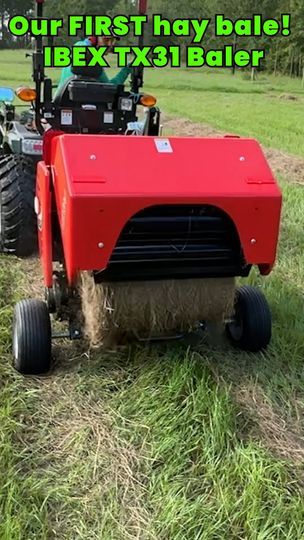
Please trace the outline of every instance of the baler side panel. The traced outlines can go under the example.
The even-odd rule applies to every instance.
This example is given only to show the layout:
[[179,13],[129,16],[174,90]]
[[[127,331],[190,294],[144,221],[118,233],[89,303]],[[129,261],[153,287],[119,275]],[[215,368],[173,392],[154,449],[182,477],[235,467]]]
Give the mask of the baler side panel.
[[[277,255],[277,249],[279,237],[282,202],[280,195],[271,197],[260,193],[260,197],[253,197],[244,199],[240,202],[237,198],[220,201],[220,206],[230,217],[235,224],[239,234],[241,244],[247,264],[256,265],[263,265],[270,268],[274,266]],[[265,268],[265,273],[269,272]]]
[[39,162],[37,168],[36,196],[38,201],[38,214],[37,219],[38,235],[40,258],[43,270],[44,282],[45,287],[52,287],[52,281],[53,272],[52,261],[52,236],[51,213],[52,200],[50,171],[44,162]]
[[[61,137],[52,138],[52,154],[54,157],[52,165],[52,179],[54,187],[55,200],[60,228],[66,270],[69,283],[72,284],[76,276],[75,263],[75,259],[77,252],[77,245],[75,249],[72,249],[72,241],[75,237],[76,230],[75,229],[77,220],[81,218],[76,216],[76,223],[73,217],[75,214],[75,202],[70,189],[70,175],[69,166],[65,159],[65,155],[60,144]],[[77,244],[82,243],[79,238]],[[83,222],[84,229],[85,231],[85,226]]]

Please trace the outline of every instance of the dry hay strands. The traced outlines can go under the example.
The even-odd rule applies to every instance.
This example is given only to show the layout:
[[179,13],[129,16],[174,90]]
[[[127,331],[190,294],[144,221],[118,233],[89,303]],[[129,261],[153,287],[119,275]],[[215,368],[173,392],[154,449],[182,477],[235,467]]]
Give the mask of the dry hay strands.
[[83,272],[80,277],[80,290],[84,320],[84,332],[92,347],[97,347],[119,341],[121,336],[147,338],[165,336],[173,332],[185,332],[193,330],[197,325],[199,321],[223,321],[232,315],[235,293],[235,278],[224,278],[185,280],[175,280],[111,283],[95,284],[93,273]]

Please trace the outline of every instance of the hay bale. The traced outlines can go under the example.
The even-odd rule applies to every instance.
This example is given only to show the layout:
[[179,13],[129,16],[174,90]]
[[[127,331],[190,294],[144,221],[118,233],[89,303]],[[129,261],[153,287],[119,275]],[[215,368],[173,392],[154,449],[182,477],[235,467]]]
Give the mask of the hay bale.
[[193,330],[199,321],[223,321],[232,314],[235,291],[235,282],[233,278],[220,279],[170,280],[150,282],[136,282],[95,284],[93,275],[88,272],[81,273],[80,290],[84,320],[84,332],[93,347],[103,345],[119,340],[121,336],[137,338],[147,338],[165,336],[177,332],[185,332]]

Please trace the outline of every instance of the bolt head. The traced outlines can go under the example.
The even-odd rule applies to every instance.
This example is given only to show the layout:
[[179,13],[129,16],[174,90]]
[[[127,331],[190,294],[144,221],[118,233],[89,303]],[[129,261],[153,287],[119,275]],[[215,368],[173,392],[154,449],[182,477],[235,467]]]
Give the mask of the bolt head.
[[102,242],[101,241],[98,245],[99,250],[100,249],[103,249],[104,247],[104,243]]
[[251,244],[254,245],[257,243],[257,240],[253,238],[252,240],[251,238]]
[[40,211],[40,204],[39,200],[37,196],[35,196],[34,201],[34,208],[36,215],[38,215]]
[[96,160],[97,159],[96,154],[95,156],[94,154],[90,156],[90,160]]

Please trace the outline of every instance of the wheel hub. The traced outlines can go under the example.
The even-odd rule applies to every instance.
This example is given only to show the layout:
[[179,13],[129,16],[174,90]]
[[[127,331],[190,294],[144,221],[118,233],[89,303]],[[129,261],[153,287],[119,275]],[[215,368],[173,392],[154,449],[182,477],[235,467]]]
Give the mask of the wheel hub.
[[243,317],[242,317],[239,309],[236,309],[235,315],[233,319],[228,324],[229,331],[233,340],[238,341],[240,341],[243,335],[243,329],[244,331],[243,324]]

